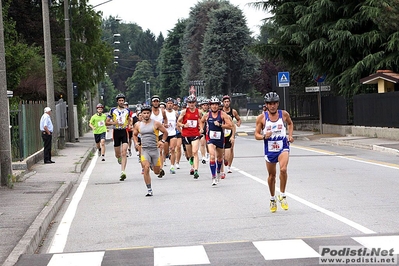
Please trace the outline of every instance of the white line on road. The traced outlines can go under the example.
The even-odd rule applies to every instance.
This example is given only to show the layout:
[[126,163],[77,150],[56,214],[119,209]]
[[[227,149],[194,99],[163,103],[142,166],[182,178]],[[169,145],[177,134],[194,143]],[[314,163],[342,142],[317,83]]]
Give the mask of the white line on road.
[[329,155],[333,155],[339,158],[340,158],[357,162],[364,163],[377,166],[380,166],[392,169],[399,169],[399,166],[396,164],[382,162],[371,160],[369,160],[357,157],[351,156],[347,156],[341,155],[338,153],[325,151],[323,150],[305,147],[296,145],[291,145],[295,148],[318,153],[323,154]]
[[92,172],[96,163],[98,156],[96,152],[95,155],[92,159],[90,165],[84,175],[77,190],[76,191],[63,217],[50,246],[47,253],[62,253],[65,247],[70,228],[71,225],[76,213],[78,205],[82,197],[89,180]]
[[[316,205],[291,193],[285,192],[286,195],[295,200],[309,207],[327,215],[333,218],[354,228],[366,234],[374,234],[377,233],[359,224],[348,219],[333,212]],[[268,187],[268,183],[266,181],[259,178],[239,169],[235,167],[234,168],[232,167],[234,170]],[[277,192],[277,187],[276,190]]]

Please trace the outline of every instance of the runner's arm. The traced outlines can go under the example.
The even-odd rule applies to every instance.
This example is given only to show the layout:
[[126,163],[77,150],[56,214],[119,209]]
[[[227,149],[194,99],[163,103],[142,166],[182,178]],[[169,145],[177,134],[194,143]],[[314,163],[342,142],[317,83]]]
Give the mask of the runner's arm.
[[237,122],[236,124],[239,128],[241,124],[241,119],[237,111],[238,110],[233,109],[233,115]]
[[257,115],[256,122],[255,134],[255,139],[257,140],[261,140],[265,139],[265,135],[263,134],[264,122],[264,115],[263,113],[258,116]]
[[293,122],[288,112],[284,110],[283,113],[284,120],[287,124],[288,136],[288,141],[292,143],[293,141],[294,143],[293,134],[293,129],[294,127]]

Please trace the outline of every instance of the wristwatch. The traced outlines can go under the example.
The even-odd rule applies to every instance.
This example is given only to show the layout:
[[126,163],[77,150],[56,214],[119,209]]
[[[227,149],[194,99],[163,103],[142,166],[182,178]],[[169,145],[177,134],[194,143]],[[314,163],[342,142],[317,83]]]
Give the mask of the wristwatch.
[[161,139],[161,142],[165,143],[166,141],[163,139]]

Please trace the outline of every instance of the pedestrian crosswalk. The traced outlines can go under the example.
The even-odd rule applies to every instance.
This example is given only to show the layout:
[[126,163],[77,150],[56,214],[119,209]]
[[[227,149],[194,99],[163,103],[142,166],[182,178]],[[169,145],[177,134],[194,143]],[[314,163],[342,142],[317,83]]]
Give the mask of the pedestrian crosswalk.
[[369,248],[374,247],[379,247],[387,249],[394,249],[394,254],[399,254],[399,234],[397,235],[372,235],[352,237],[327,237],[295,239],[272,240],[256,241],[241,241],[222,243],[211,243],[188,246],[154,247],[148,247],[116,249],[102,251],[50,254],[22,255],[15,266],[83,266],[146,265],[152,265],[156,266],[169,265],[320,265],[319,260],[320,256],[319,249],[322,246],[356,246]]

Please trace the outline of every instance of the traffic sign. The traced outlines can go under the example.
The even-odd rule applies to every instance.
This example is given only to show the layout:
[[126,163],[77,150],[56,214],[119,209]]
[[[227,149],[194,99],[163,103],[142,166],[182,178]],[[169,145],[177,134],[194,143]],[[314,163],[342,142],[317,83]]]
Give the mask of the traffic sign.
[[308,92],[319,92],[320,88],[321,87],[321,91],[330,91],[330,86],[311,86],[313,87],[305,87],[305,91]]
[[289,72],[278,72],[278,79],[279,87],[286,87],[290,86],[290,79]]
[[326,78],[326,74],[322,74],[324,75],[315,75],[314,77],[314,81],[318,83],[320,83],[324,82]]

